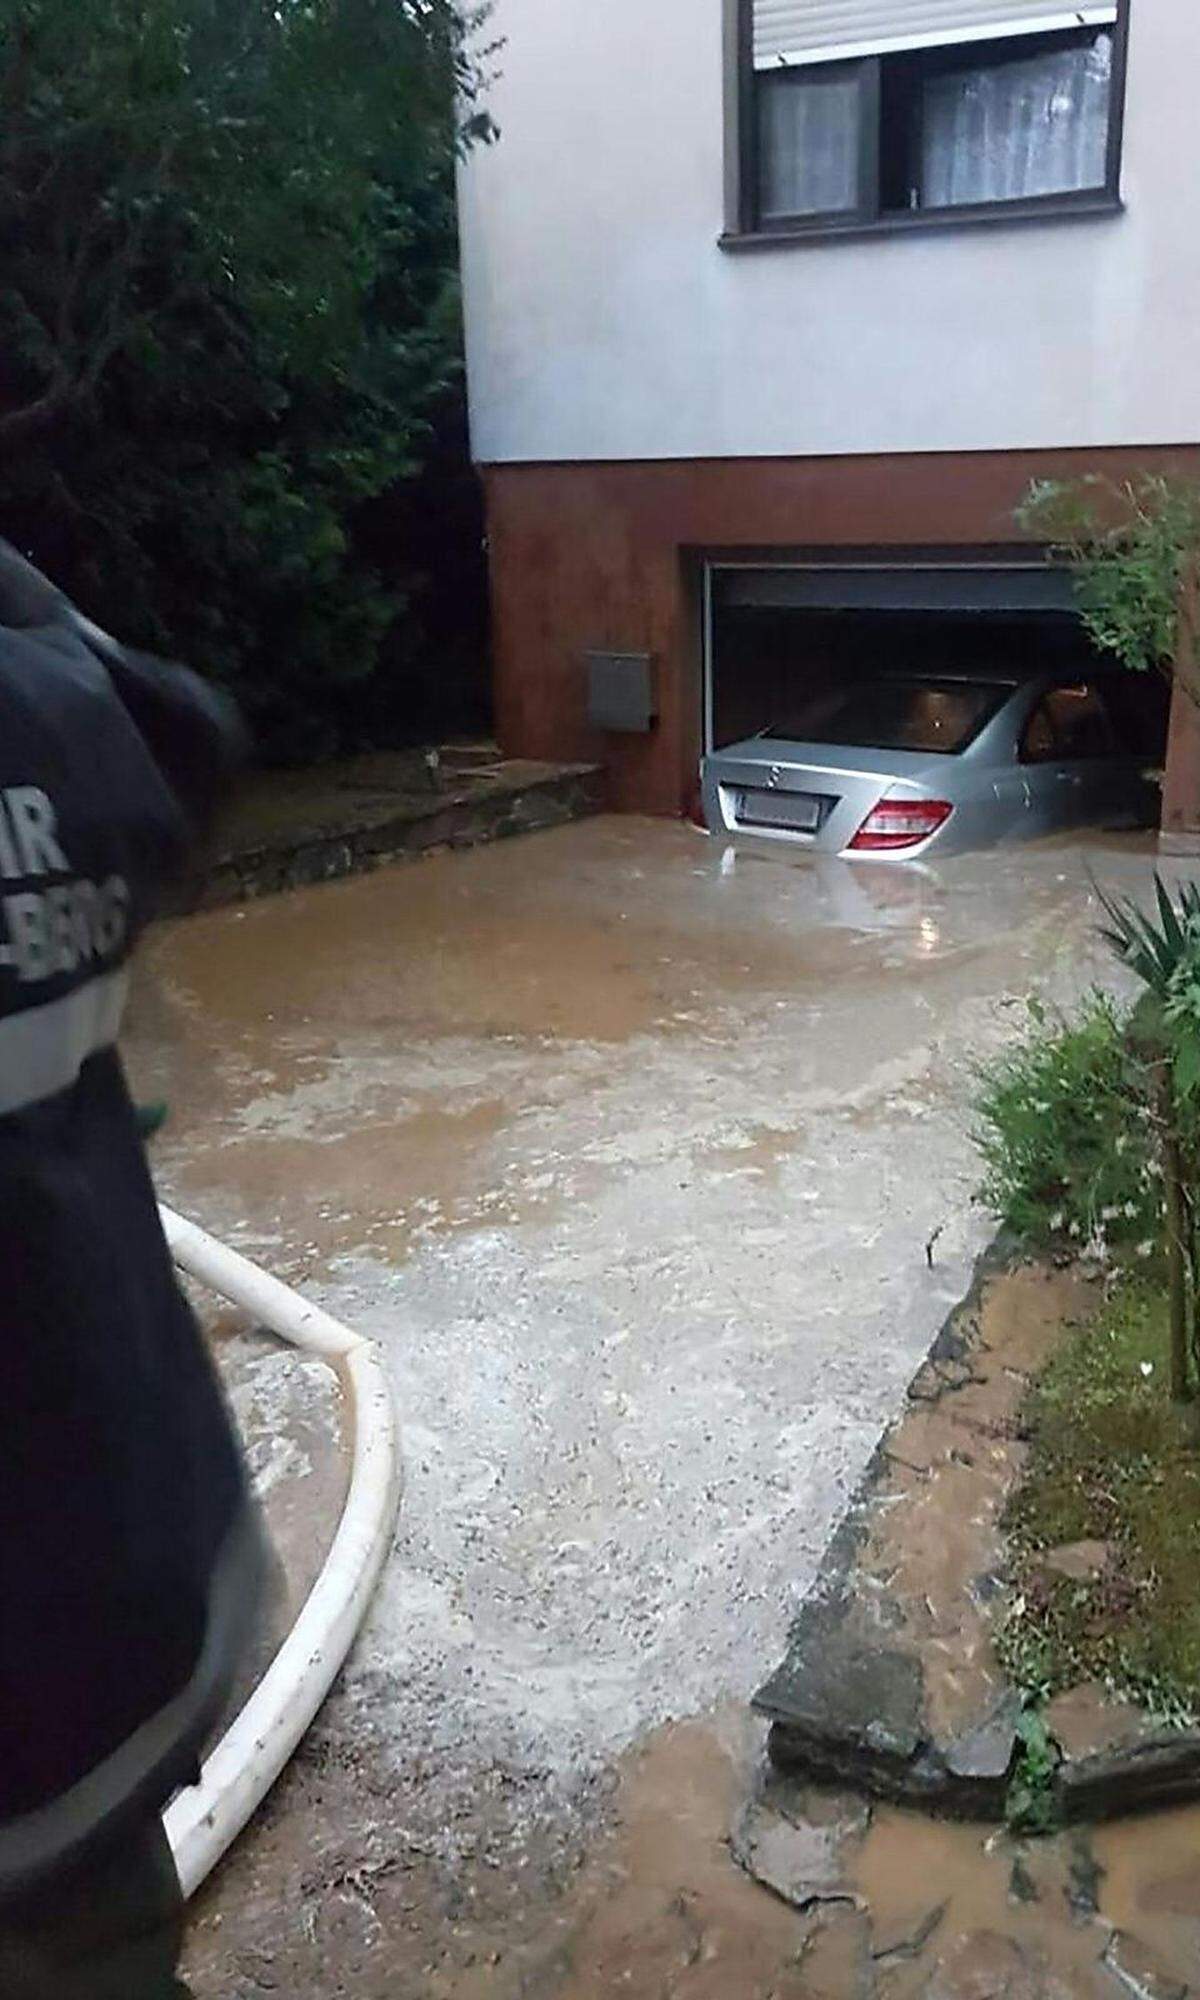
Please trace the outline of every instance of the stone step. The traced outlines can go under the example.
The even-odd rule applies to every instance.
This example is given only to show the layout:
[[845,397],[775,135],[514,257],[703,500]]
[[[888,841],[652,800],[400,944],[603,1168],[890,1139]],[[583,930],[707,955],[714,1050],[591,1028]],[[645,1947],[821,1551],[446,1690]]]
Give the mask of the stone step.
[[378,793],[368,802],[339,808],[334,792],[348,798],[354,789],[333,780],[318,809],[298,814],[290,826],[287,813],[272,812],[269,823],[256,825],[251,813],[240,830],[236,825],[207,875],[198,901],[201,908],[217,907],[300,886],[347,877],[399,859],[420,857],[441,849],[467,847],[567,823],[601,811],[601,767],[589,765],[555,765],[513,761],[446,775],[438,790]]

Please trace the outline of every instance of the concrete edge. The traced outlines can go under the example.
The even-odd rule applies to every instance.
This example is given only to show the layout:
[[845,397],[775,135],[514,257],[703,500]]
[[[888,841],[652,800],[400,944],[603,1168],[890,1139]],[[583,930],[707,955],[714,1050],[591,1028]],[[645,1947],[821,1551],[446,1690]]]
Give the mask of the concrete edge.
[[[785,1776],[839,1788],[957,1820],[992,1823],[1004,1820],[1009,1788],[1019,1762],[1020,1744],[1016,1725],[1024,1704],[1020,1691],[1009,1686],[977,1728],[958,1744],[938,1745],[920,1730],[903,1668],[920,1666],[914,1656],[887,1645],[886,1625],[881,1626],[879,1644],[868,1650],[857,1637],[848,1650],[839,1623],[851,1600],[850,1580],[871,1527],[870,1501],[889,1471],[889,1446],[905,1416],[903,1409],[886,1429],[869,1460],[849,1509],[828,1544],[817,1577],[794,1622],[785,1659],[752,1697],[751,1707],[771,1723],[767,1754]],[[1183,1803],[1200,1796],[1200,1731],[1163,1729],[1150,1732],[1133,1744],[1075,1758],[1063,1757],[1054,1778],[1054,1801],[1059,1822],[1099,1821]],[[896,1690],[895,1704],[862,1702],[863,1727],[837,1728],[817,1709],[803,1716],[789,1697],[789,1660],[807,1648],[828,1660],[830,1673]],[[1023,1252],[1004,1231],[978,1257],[969,1289],[944,1320],[910,1385],[907,1402],[921,1399],[921,1377],[962,1363],[970,1347],[964,1324],[978,1311],[985,1285],[1022,1261]]]
[[345,878],[397,860],[420,857],[442,848],[475,846],[522,833],[540,831],[597,813],[602,809],[602,772],[599,766],[573,764],[531,779],[507,778],[484,792],[462,788],[412,805],[386,817],[345,829],[311,832],[290,839],[284,836],[219,856],[209,868],[198,898],[198,907],[210,909],[289,889]]

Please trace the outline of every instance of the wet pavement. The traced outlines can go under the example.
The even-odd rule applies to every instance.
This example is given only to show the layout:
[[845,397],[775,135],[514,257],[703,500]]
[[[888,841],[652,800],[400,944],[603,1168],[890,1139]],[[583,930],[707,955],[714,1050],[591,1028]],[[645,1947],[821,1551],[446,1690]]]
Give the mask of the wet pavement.
[[[780,1653],[790,1617],[880,1433],[987,1237],[968,1134],[972,1063],[1018,1029],[1030,990],[1068,999],[1105,968],[1086,869],[1113,887],[1147,881],[1152,857],[1136,840],[1016,849],[919,870],[726,851],[682,825],[608,819],[194,918],[156,935],[143,957],[127,1047],[139,1090],[174,1106],[155,1158],[169,1199],[384,1344],[400,1398],[408,1483],[397,1543],[361,1646],[299,1760],[197,1910],[190,1969],[201,2000],[258,1994],[795,1993],[774,1962],[725,1986],[664,1983],[640,1944],[615,1985],[598,1985],[574,1953],[605,1855],[630,1838],[629,1799],[653,1747],[690,1722],[670,1786],[704,1766],[716,1772],[698,1847],[715,1840],[729,1937],[750,1917],[803,1955],[802,1919],[734,1871],[724,1843],[734,1796],[762,1747],[739,1707]],[[619,1920],[636,1940],[659,1906],[653,1896]],[[678,1800],[659,1791],[652,1809],[676,1826]]]
[[336,1532],[349,1484],[352,1438],[341,1379],[321,1360],[298,1352],[194,1285],[188,1288],[213,1349],[242,1440],[247,1465],[278,1564],[270,1612],[260,1636],[259,1653],[269,1659],[293,1623],[316,1579]]

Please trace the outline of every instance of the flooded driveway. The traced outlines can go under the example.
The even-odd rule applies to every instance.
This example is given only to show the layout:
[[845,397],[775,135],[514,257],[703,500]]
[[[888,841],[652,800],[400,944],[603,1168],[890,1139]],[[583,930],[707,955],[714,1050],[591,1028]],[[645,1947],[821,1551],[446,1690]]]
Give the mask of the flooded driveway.
[[[681,825],[607,819],[191,919],[155,936],[143,958],[127,1048],[139,1090],[171,1099],[174,1118],[155,1155],[170,1200],[382,1343],[401,1406],[408,1483],[396,1546],[360,1648],[294,1768],[197,1909],[190,1971],[202,2000],[279,1992],[331,1996],[710,1992],[667,1981],[639,1930],[667,1892],[623,1913],[611,1985],[571,1984],[577,1898],[630,1830],[627,1798],[664,1765],[678,1797],[657,1802],[675,1827],[689,1783],[699,1785],[723,1880],[725,1801],[761,1750],[740,1706],[780,1654],[789,1618],[877,1438],[987,1237],[968,1132],[972,1063],[1020,1028],[1029,991],[1069,998],[1103,968],[1086,868],[1116,887],[1146,880],[1150,851],[1134,842],[1015,849],[922,870],[731,853]],[[758,1911],[764,1938],[799,1920],[731,1872],[722,1937]],[[769,1945],[751,1985],[712,1984],[712,1995],[787,1994]]]

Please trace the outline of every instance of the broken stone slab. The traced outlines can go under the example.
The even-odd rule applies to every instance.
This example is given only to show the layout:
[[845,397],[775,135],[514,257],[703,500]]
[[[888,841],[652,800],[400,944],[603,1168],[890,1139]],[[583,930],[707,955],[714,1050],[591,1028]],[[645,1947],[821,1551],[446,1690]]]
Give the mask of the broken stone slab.
[[818,1738],[792,1719],[774,1721],[768,1740],[769,1755],[777,1768],[816,1782],[859,1785],[870,1795],[901,1805],[921,1807],[960,1820],[1001,1821],[1018,1747],[1014,1730],[985,1727],[952,1746],[921,1739],[912,1756],[904,1760],[880,1752],[856,1723],[841,1738],[828,1730]]
[[737,1863],[758,1882],[798,1909],[805,1909],[817,1902],[837,1901],[855,1904],[858,1899],[846,1879],[841,1860],[841,1845],[834,1827],[798,1826],[757,1804],[750,1806],[734,1828],[730,1848]]
[[770,1755],[777,1767],[813,1781],[857,1785],[870,1794],[905,1804],[922,1804],[959,1818],[1000,1819],[1017,1753],[1018,1696],[1005,1686],[999,1697],[988,1695],[975,1723],[955,1737],[940,1741],[928,1722],[923,1663],[918,1653],[879,1638],[878,1603],[862,1587],[856,1592],[837,1590],[803,1609],[786,1662],[754,1699],[756,1707],[771,1718]]
[[1130,1747],[1155,1736],[1154,1724],[1144,1710],[1111,1696],[1101,1683],[1087,1681],[1054,1697],[1043,1711],[1047,1729],[1060,1746],[1065,1758],[1076,1763]]
[[1006,1687],[996,1700],[992,1709],[974,1728],[936,1751],[951,1777],[1002,1793],[1006,1792],[1016,1758],[1018,1721],[1022,1711],[1022,1700],[1015,1690]]
[[730,1836],[731,1855],[750,1876],[797,1909],[806,1910],[817,1904],[842,1904],[859,1908],[859,1897],[849,1882],[846,1861],[865,1831],[870,1811],[856,1796],[824,1793],[817,1796],[775,1780],[743,1810]]
[[1056,1785],[1062,1818],[1069,1820],[1096,1820],[1176,1804],[1200,1796],[1200,1732],[1163,1730],[1129,1746],[1078,1759],[1064,1759],[1057,1772]]
[[1068,1820],[1098,1819],[1181,1802],[1200,1794],[1200,1732],[1166,1728],[1134,1704],[1114,1698],[1098,1683],[1086,1683],[1054,1698],[1045,1709],[1046,1727],[1064,1753],[1056,1778],[1061,1816]]
[[[869,1795],[967,1820],[1001,1821],[1021,1752],[1018,1726],[1024,1697],[1007,1682],[993,1639],[1009,1594],[1002,1512],[1023,1465],[1018,1418],[1029,1370],[1051,1350],[1056,1326],[1040,1272],[1013,1264],[1002,1245],[982,1261],[972,1292],[948,1322],[914,1385],[914,1398],[878,1448],[793,1627],[786,1657],[753,1700],[770,1722],[769,1754],[777,1769],[809,1781],[857,1788]],[[1050,1705],[1045,1721],[1062,1755],[1053,1779],[1058,1817],[1065,1821],[1100,1819],[1200,1796],[1200,1734],[1165,1730],[1142,1712],[1095,1688],[1073,1690]],[[1045,1558],[1057,1574],[1084,1582],[1109,1568],[1114,1551],[1098,1540],[1062,1545]],[[1001,1269],[1014,1286],[990,1319],[984,1288]],[[975,1474],[960,1440],[985,1440]],[[911,1464],[922,1469],[914,1488],[905,1434],[910,1425],[916,1435]],[[1016,1340],[1021,1369],[1008,1365],[1008,1336]],[[978,1488],[963,1492],[968,1472]],[[957,1626],[950,1608],[962,1603]]]
[[787,1734],[810,1748],[811,1776],[836,1775],[839,1764],[848,1759],[854,1769],[875,1768],[881,1784],[890,1772],[901,1773],[918,1755],[923,1739],[923,1695],[921,1665],[915,1654],[876,1644],[859,1605],[838,1597],[805,1607],[787,1661],[758,1694],[754,1705]]

